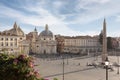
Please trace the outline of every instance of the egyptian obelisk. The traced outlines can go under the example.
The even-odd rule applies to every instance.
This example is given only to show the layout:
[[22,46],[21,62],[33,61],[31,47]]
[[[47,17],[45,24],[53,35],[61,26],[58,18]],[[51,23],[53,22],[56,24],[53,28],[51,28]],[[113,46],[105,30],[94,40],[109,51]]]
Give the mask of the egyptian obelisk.
[[107,41],[106,34],[107,36],[106,31],[106,20],[104,18],[103,27],[103,44],[102,49],[103,47],[102,52],[102,61],[103,63],[108,55],[107,52]]

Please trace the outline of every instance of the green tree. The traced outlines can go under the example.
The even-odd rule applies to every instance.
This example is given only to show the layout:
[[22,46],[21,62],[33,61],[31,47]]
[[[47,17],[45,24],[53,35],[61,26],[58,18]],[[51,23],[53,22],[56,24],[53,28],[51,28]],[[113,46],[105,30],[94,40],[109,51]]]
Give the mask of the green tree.
[[[111,37],[107,37],[107,49],[111,49],[116,48],[114,47],[118,44],[113,44],[114,42],[113,43],[113,38]],[[101,30],[101,33],[99,35],[99,41],[102,46],[103,43],[103,34]]]
[[112,40],[112,38],[111,37],[107,37],[107,49],[113,49]]
[[34,66],[32,57],[26,56],[28,55],[23,55],[23,54],[16,57],[12,55],[4,54],[0,54],[0,80],[40,80],[39,74],[35,69],[34,71]]
[[[22,54],[18,56],[11,55],[5,54],[0,54],[0,80],[47,80],[45,79],[40,77],[39,72],[34,69],[34,65],[33,58],[27,55]],[[56,78],[53,80],[57,80]]]
[[56,78],[52,79],[55,80],[59,80]]
[[99,41],[102,46],[103,43],[103,34],[101,30],[101,33],[99,35]]
[[114,38],[112,38],[112,47],[113,49],[117,49],[119,46],[119,42]]

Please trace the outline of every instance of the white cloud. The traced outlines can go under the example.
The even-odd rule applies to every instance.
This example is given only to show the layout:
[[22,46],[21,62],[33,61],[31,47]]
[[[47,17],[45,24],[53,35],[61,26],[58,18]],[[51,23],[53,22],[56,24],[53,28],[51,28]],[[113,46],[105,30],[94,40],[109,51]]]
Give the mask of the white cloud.
[[[46,10],[42,8],[37,6],[33,6],[26,8],[27,10],[32,11],[33,11],[39,14],[40,15],[35,16],[37,15],[29,16],[28,14],[28,16],[23,14],[23,13],[10,8],[4,6],[0,6],[0,8],[4,11],[0,12],[0,14],[1,14],[5,16],[7,16],[11,18],[15,19],[20,23],[29,24],[35,26],[43,26],[43,28],[45,24],[46,24],[50,25],[50,29],[52,29],[52,32],[56,34],[72,35],[78,34],[78,32],[73,30],[66,26],[64,22],[60,19],[56,17]],[[28,32],[28,29],[23,29],[27,31],[25,32]],[[4,14],[5,13],[7,14]],[[8,14],[9,13],[11,14]]]
[[107,36],[118,37],[120,37],[120,31],[118,30],[114,31],[112,31],[107,33]]
[[22,16],[22,13],[18,11],[16,11],[8,7],[1,5],[0,4],[0,8],[1,12],[0,10],[0,16],[4,17],[3,16],[5,17],[18,18]]
[[12,28],[11,27],[7,25],[3,24],[0,24],[0,31],[8,30]]
[[[0,16],[6,16],[13,19],[17,20],[18,23],[29,24],[29,25],[38,26],[43,26],[43,28],[45,24],[47,24],[49,25],[52,32],[56,34],[59,33],[59,34],[72,35],[81,35],[81,34],[85,35],[89,34],[91,35],[98,34],[98,32],[96,31],[91,31],[81,32],[70,29],[69,25],[72,24],[84,24],[89,23],[98,19],[110,16],[115,15],[118,13],[120,13],[120,9],[119,0],[111,1],[113,0],[78,0],[81,2],[73,6],[77,6],[75,8],[67,9],[69,10],[74,9],[76,12],[65,14],[61,14],[57,12],[61,7],[65,5],[65,3],[61,1],[57,1],[53,2],[54,7],[53,12],[54,11],[56,11],[56,15],[54,15],[49,9],[42,7],[44,6],[42,5],[47,6],[45,0],[41,0],[43,1],[41,2],[38,0],[38,3],[34,5],[34,4],[30,3],[32,4],[27,3],[30,1],[28,0],[27,0],[25,5],[24,5],[21,7],[27,11],[32,12],[37,14],[35,15],[28,15],[21,11],[17,10],[15,10],[11,8],[1,5],[0,6],[0,10],[3,10],[1,11],[0,12]],[[68,22],[66,19],[71,16],[75,16],[76,18],[74,19],[70,19]],[[78,10],[82,9],[87,10],[82,12],[81,12]],[[26,32],[28,32],[27,30],[26,28]],[[51,7],[49,8],[53,8],[53,7]]]
[[115,16],[117,22],[120,22],[120,15],[116,15],[118,16]]
[[[83,1],[79,0],[81,1],[77,4],[79,5],[76,5],[76,11],[77,11],[80,13],[76,15],[76,14],[71,14],[74,15],[78,16],[75,18],[77,19],[73,19],[75,20],[70,22],[73,24],[77,24],[75,23],[84,24],[91,22],[105,17],[109,17],[117,14],[120,13],[120,7],[119,9],[120,5],[119,6],[120,1],[118,0],[113,1],[111,0],[83,0],[85,1],[81,0]],[[86,11],[80,12],[78,11],[82,9]],[[97,4],[93,4],[94,2]],[[101,3],[99,4],[96,3]]]
[[62,7],[65,3],[61,1],[54,1],[53,4],[54,8],[58,9]]
[[92,3],[98,3],[103,4],[109,2],[111,0],[81,0],[89,4]]

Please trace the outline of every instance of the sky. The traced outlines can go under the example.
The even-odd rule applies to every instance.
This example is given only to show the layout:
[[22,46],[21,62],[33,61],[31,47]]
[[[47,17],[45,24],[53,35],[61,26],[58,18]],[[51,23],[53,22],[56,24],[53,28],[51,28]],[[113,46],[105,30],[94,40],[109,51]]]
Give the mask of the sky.
[[17,23],[26,34],[34,30],[35,26],[37,29],[38,33],[39,33],[44,30],[46,24],[48,24],[50,30],[56,35],[58,34],[68,36],[77,36],[92,35],[90,36],[99,35],[103,27],[103,22],[104,18],[106,19],[107,27],[107,36],[119,37],[120,35],[120,0],[0,0],[0,31],[2,31],[10,29],[13,27],[14,22],[18,22]]

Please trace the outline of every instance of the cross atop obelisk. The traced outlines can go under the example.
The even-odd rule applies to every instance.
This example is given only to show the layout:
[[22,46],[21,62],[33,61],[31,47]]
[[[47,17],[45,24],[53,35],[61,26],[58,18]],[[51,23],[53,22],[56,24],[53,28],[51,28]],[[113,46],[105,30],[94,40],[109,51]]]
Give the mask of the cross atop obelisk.
[[103,27],[103,45],[102,49],[103,47],[102,51],[103,49],[102,54],[102,61],[103,63],[108,55],[107,52],[107,41],[106,34],[107,36],[106,31],[106,20],[104,18]]

